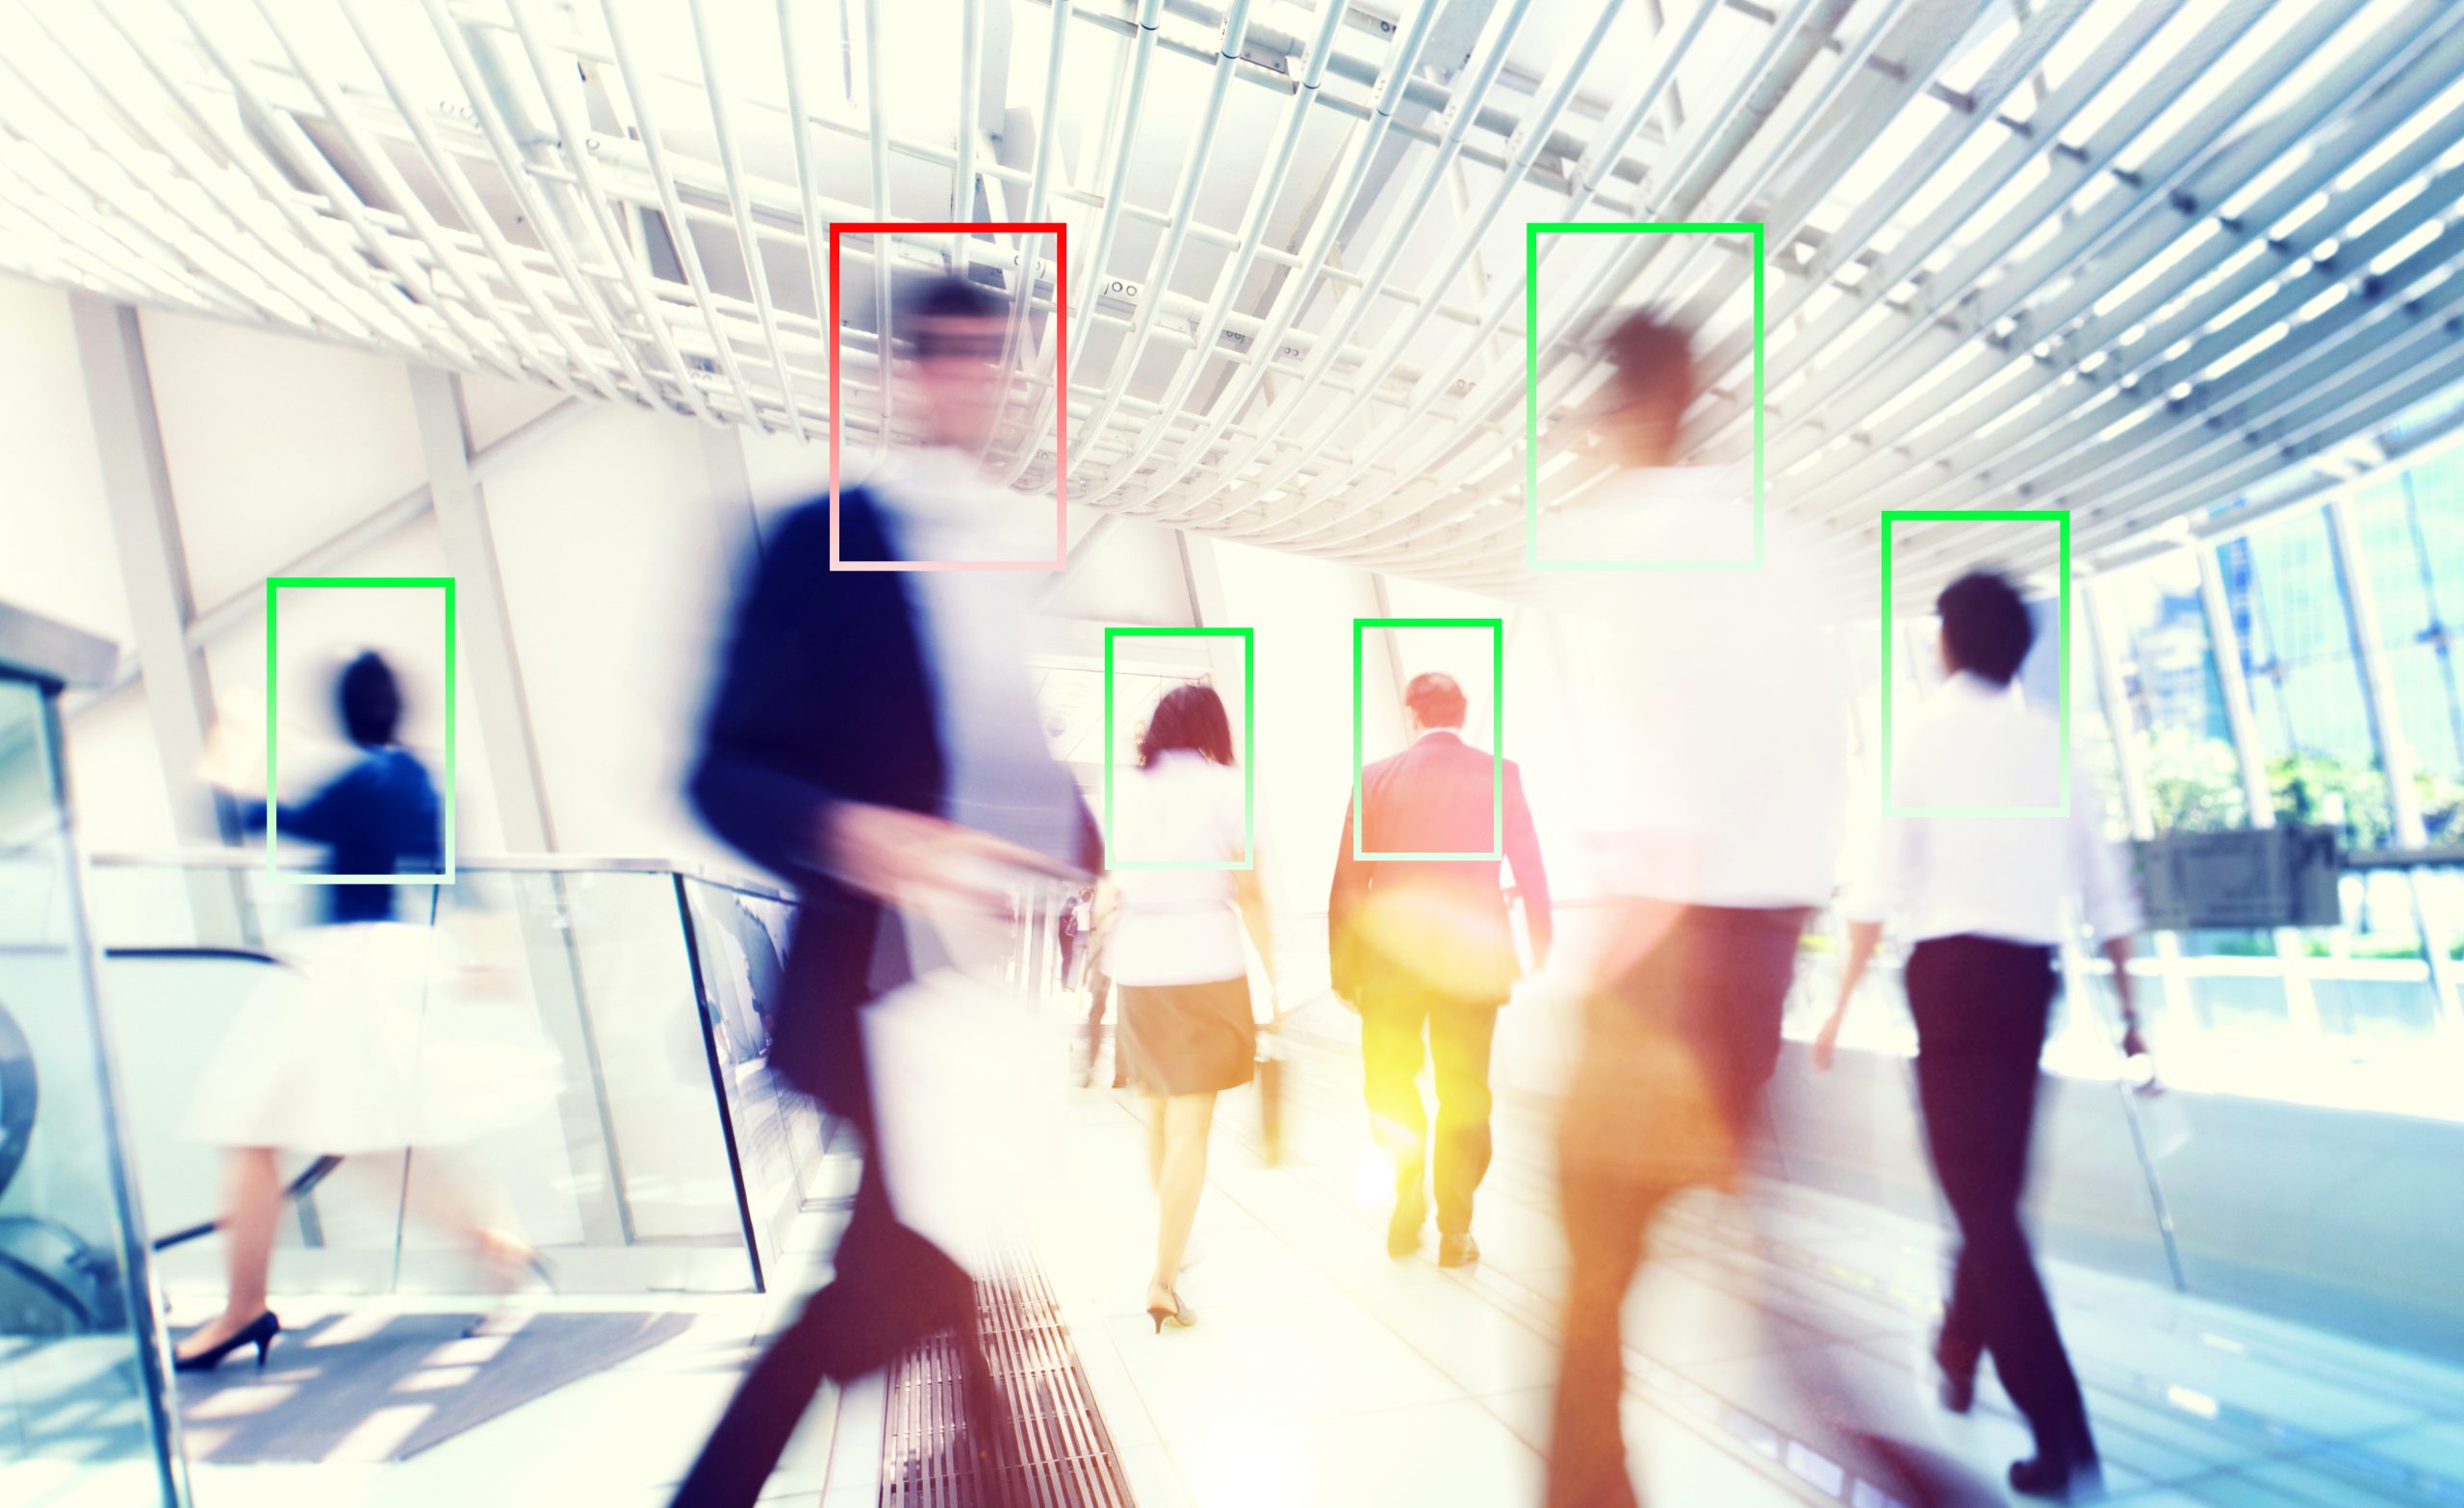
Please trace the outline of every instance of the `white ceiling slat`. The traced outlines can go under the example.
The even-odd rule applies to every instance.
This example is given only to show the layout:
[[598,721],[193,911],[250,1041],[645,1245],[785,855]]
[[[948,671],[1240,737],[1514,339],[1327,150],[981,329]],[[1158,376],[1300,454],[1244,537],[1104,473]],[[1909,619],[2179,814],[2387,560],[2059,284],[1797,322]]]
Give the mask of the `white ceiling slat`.
[[[1575,498],[1606,466],[1589,444],[1602,310],[1656,302],[1701,313],[1713,385],[1687,439],[1700,455],[1734,453],[1746,440],[1751,350],[1734,311],[1751,278],[1738,243],[1543,244],[1538,370],[1523,370],[1525,219],[1753,219],[1766,226],[1765,449],[1772,501],[1837,539],[1846,570],[1865,570],[1883,507],[2064,506],[2079,553],[2119,556],[2148,531],[2339,485],[2338,454],[2368,441],[2400,454],[2418,415],[2463,380],[2464,236],[2450,212],[2464,180],[2464,9],[2437,0],[2057,0],[2021,10],[1960,0],[1414,0],[1387,26],[1351,6],[1262,0],[850,0],[863,57],[847,86],[804,0],[761,8],[643,0],[101,0],[81,9],[0,0],[22,43],[0,60],[0,269],[593,396],[808,436],[831,426],[828,343],[841,343],[843,430],[866,447],[891,439],[881,322],[899,280],[951,266],[1029,293],[1014,310],[1010,414],[989,461],[1030,492],[1069,469],[1073,501],[1267,546],[1494,591],[1524,581],[1524,398],[1537,380],[1547,496]],[[980,185],[1003,205],[1071,227],[1065,332],[1034,248],[902,234],[852,240],[846,310],[826,297],[830,223],[971,215]],[[2007,532],[1950,524],[1912,534],[1900,555],[1912,587],[2007,544]],[[1065,396],[1072,424],[1065,457],[1044,439]]]

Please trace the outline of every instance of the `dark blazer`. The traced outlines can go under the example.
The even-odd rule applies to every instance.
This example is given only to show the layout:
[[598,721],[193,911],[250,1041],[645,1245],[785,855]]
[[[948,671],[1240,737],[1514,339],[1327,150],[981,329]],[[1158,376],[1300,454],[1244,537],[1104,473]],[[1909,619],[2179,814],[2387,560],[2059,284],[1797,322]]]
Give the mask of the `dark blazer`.
[[[1497,859],[1421,860],[1353,857],[1354,812],[1348,807],[1329,902],[1329,943],[1333,989],[1355,1005],[1388,992],[1434,993],[1468,1002],[1503,1003],[1519,971]],[[1362,771],[1361,848],[1368,853],[1489,853],[1494,845],[1497,798],[1492,755],[1463,743],[1451,730],[1439,730]],[[1536,963],[1545,960],[1553,933],[1547,876],[1517,765],[1506,759],[1503,774],[1503,849],[1525,906]]]
[[[827,808],[849,800],[936,815],[943,810],[948,776],[929,669],[923,659],[914,611],[903,573],[831,571],[830,506],[825,497],[789,512],[768,540],[753,581],[735,606],[719,679],[687,789],[694,806],[721,838],[797,888],[801,899],[773,1021],[772,1066],[837,1113],[869,1122],[869,1086],[863,1078],[855,1009],[905,978],[904,952],[886,950],[885,969],[874,967],[884,908],[813,867],[814,846]],[[863,561],[896,559],[874,499],[857,487],[839,495],[840,559]],[[1081,804],[1081,863],[1100,867],[1098,830]]]

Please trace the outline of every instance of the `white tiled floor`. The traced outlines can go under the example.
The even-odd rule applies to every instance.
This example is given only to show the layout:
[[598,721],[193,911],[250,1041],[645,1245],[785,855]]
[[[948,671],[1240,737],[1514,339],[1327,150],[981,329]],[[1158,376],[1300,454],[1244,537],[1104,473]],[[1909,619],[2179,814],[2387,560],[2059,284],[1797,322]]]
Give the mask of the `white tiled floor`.
[[[1183,1291],[1200,1322],[1157,1336],[1140,1310],[1153,1232],[1137,1103],[1101,1089],[1081,1093],[1071,1112],[1065,1183],[1038,1249],[1141,1508],[1235,1508],[1270,1504],[1483,1508],[1537,1501],[1564,1261],[1533,1115],[1501,1108],[1498,1161],[1478,1208],[1484,1263],[1462,1272],[1384,1254],[1382,1186],[1347,1061],[1322,1053],[1295,1065],[1284,1168],[1260,1162],[1254,1090],[1226,1096],[1218,1118],[1213,1171]],[[1677,1210],[1623,1318],[1632,1382],[1627,1412],[1638,1483],[1656,1503],[1727,1508],[1835,1500],[1806,1444],[1827,1439],[1782,1363],[1813,1361],[1853,1397],[1862,1423],[1997,1478],[2025,1433],[1989,1380],[1971,1417],[1946,1417],[1929,1399],[1923,1348],[1935,1300],[1938,1232],[1864,1208],[1794,1190],[1764,1190],[1756,1216],[1708,1199]],[[2092,1272],[2058,1267],[2050,1275],[2106,1450],[2113,1500],[2142,1508],[2224,1503],[2268,1508],[2464,1503],[2464,1370]],[[796,1298],[650,1304],[697,1314],[687,1334],[396,1465],[198,1468],[202,1508],[391,1508],[438,1503],[654,1508],[665,1502],[766,1324]],[[764,1501],[808,1508],[871,1508],[878,1495],[882,1391],[877,1380],[815,1409]]]
[[[1072,1129],[1073,1203],[1040,1254],[1069,1315],[1091,1379],[1145,1503],[1357,1502],[1483,1505],[1535,1500],[1565,1258],[1537,1155],[1542,1127],[1502,1108],[1499,1161],[1479,1204],[1480,1267],[1455,1273],[1384,1255],[1382,1194],[1348,1063],[1321,1055],[1295,1066],[1284,1169],[1261,1165],[1253,1091],[1227,1096],[1219,1114],[1212,1177],[1183,1291],[1200,1323],[1156,1337],[1139,1311],[1152,1228],[1137,1104],[1101,1090],[1082,1097]],[[1967,1466],[1983,1485],[2026,1447],[2025,1430],[1989,1378],[1972,1416],[1954,1419],[1933,1405],[1924,1345],[1933,1318],[1940,1238],[1930,1228],[1797,1189],[1762,1189],[1754,1214],[1710,1198],[1679,1209],[1624,1316],[1633,1385],[1628,1412],[1638,1487],[1659,1503],[1753,1505],[1838,1500],[1779,1464],[1793,1457],[1809,1478],[1830,1474],[1802,1451],[1829,1438],[1782,1362],[1798,1349],[1853,1400],[1861,1424]],[[2464,1371],[2147,1287],[2065,1267],[2050,1275],[2105,1446],[2111,1501],[2156,1505],[2464,1503]]]

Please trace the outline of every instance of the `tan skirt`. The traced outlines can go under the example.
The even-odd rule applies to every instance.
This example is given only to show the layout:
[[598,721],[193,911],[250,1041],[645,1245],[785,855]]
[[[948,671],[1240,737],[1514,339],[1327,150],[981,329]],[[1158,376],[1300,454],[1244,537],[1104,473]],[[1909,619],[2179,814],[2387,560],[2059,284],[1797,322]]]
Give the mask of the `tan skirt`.
[[1119,984],[1118,1052],[1132,1086],[1142,1092],[1169,1096],[1227,1090],[1250,1082],[1254,1072],[1257,1037],[1246,977],[1226,981],[1167,985]]

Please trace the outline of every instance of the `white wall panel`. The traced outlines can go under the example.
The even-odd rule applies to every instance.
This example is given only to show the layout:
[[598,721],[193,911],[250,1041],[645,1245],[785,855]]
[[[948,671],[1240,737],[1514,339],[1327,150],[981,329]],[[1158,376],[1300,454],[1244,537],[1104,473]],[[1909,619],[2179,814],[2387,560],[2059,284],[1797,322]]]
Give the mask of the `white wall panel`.
[[0,485],[0,599],[129,645],[129,616],[105,505],[91,420],[84,393],[66,294],[12,276],[0,278],[0,451],[7,467]]
[[490,476],[484,488],[547,794],[559,845],[571,852],[666,855],[744,865],[705,832],[684,804],[680,788],[727,610],[725,571],[699,434],[693,422],[609,408]]
[[265,575],[422,482],[423,473],[403,367],[398,360],[202,319],[147,312],[141,319],[173,492],[183,529],[193,595],[201,610],[260,583]]

